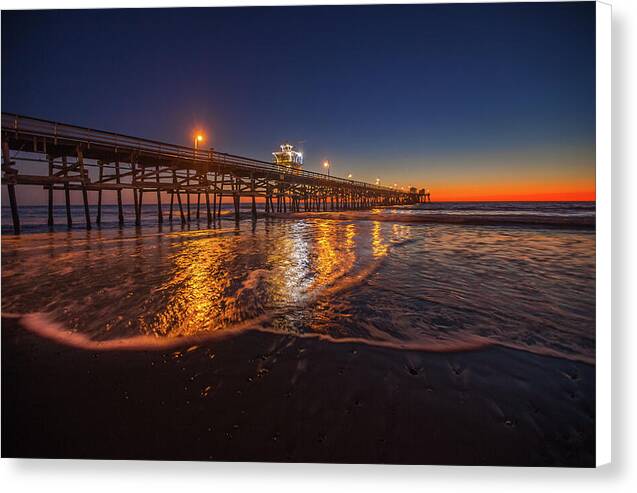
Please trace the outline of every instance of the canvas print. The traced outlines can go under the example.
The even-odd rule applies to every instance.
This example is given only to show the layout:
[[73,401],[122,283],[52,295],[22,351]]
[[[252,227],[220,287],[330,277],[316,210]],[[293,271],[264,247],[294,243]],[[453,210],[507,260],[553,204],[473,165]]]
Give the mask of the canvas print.
[[595,465],[595,132],[595,3],[593,2],[2,11],[2,330],[2,453],[3,457],[164,460],[361,463],[591,467]]

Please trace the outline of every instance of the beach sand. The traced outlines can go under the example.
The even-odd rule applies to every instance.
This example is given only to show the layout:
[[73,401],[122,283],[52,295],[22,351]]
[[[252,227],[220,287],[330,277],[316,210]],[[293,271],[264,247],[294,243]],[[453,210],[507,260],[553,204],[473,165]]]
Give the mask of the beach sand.
[[375,463],[552,466],[594,466],[595,371],[590,365],[495,346],[473,351],[449,353],[420,352],[246,331],[224,339],[168,350],[133,350],[94,352],[66,346],[24,330],[15,318],[2,318],[2,456],[9,457]]

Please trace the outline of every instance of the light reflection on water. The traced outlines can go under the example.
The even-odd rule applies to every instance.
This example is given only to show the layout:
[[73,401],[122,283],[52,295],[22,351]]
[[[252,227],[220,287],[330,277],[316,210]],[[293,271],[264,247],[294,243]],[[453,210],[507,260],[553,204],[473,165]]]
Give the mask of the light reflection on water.
[[594,268],[595,238],[592,232],[478,226],[416,225],[376,221],[340,221],[310,219],[290,221],[267,220],[225,229],[160,233],[146,230],[140,235],[134,229],[45,233],[2,238],[2,311],[23,313],[43,312],[69,329],[101,340],[149,334],[159,337],[175,337],[228,329],[236,324],[268,315],[267,329],[291,333],[313,333],[386,342],[406,346],[434,341],[455,344],[477,337],[497,343],[592,361],[594,357]]

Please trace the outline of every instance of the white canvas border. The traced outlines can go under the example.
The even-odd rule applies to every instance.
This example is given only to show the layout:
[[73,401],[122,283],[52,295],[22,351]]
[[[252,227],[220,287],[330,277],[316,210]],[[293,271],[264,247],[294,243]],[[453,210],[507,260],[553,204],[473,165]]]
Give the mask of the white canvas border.
[[597,467],[611,462],[611,341],[612,321],[611,298],[611,136],[611,25],[612,6],[597,0],[596,5],[596,463]]

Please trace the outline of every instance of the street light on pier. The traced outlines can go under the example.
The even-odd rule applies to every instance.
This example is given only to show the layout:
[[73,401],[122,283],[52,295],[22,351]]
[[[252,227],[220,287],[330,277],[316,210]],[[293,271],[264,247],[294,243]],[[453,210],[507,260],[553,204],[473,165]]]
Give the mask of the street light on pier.
[[379,186],[380,184],[380,178],[377,177],[376,180],[376,185]]
[[330,163],[327,159],[323,164],[324,168],[326,168],[328,177],[330,176]]
[[352,173],[349,173],[348,175],[348,179],[351,179],[352,177]]
[[195,150],[198,150],[199,149],[199,145],[202,141],[203,143],[204,138],[203,134],[201,132],[197,132],[195,135],[194,140],[194,146]]

